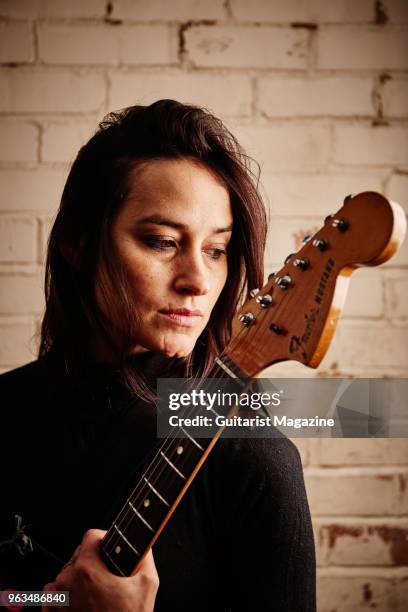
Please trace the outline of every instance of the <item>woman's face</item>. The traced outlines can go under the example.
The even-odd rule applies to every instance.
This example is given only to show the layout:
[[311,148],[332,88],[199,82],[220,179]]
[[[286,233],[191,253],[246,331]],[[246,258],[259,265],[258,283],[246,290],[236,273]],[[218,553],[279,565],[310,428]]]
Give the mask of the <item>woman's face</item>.
[[112,224],[112,239],[120,261],[126,272],[132,288],[133,300],[140,323],[137,340],[131,352],[136,353],[147,349],[170,356],[186,356],[191,352],[197,339],[207,324],[214,306],[226,282],[228,269],[226,251],[231,235],[233,219],[228,191],[205,167],[188,160],[157,160],[147,162],[134,170],[131,176],[129,195]]

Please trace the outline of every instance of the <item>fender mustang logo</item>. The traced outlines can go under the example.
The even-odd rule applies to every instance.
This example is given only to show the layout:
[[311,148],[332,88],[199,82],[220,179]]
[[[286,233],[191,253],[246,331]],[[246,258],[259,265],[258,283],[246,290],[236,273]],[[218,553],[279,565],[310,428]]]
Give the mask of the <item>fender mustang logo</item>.
[[[306,347],[309,340],[312,335],[314,326],[317,320],[320,310],[319,306],[311,309],[309,313],[305,314],[306,326],[303,334],[300,336],[293,335],[290,340],[290,344],[289,349],[290,353],[301,352],[303,358],[307,359]],[[314,299],[317,304],[321,304],[326,290],[329,278],[333,270],[335,263],[333,259],[329,258],[321,277]]]

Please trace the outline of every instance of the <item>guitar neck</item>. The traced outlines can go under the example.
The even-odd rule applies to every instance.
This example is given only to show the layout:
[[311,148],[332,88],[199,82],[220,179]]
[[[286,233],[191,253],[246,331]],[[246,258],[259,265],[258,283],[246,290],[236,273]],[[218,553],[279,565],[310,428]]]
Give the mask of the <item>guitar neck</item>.
[[[169,437],[165,439],[145,472],[131,493],[102,541],[100,550],[102,558],[112,573],[122,576],[129,576],[136,572],[138,565],[156,540],[207,458],[222,432],[221,427],[212,438],[194,438],[185,428],[180,428],[176,437]],[[218,358],[209,378],[224,379],[229,391],[234,384],[237,391],[242,390],[246,376],[228,357]]]

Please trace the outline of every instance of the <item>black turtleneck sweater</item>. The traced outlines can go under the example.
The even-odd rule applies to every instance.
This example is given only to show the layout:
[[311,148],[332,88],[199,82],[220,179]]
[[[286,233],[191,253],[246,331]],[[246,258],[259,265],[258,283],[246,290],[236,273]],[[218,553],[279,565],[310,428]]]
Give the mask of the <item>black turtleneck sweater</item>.
[[[150,454],[157,444],[155,407],[132,397],[105,366],[92,366],[75,379],[54,358],[46,357],[0,376],[1,415],[0,463],[2,490],[0,513],[0,589],[40,590],[45,583],[53,580],[61,566],[39,548],[44,547],[65,564],[88,528],[107,529],[137,480]],[[247,612],[312,612],[315,608],[315,561],[313,537],[299,454],[292,442],[282,436],[271,439],[220,439],[153,548],[160,584],[155,609],[159,612],[187,611],[204,612],[238,611]],[[34,551],[21,555],[15,545],[6,544],[12,539],[15,514],[22,516],[26,533],[34,542]],[[134,360],[148,378],[158,374],[159,356],[147,356]]]

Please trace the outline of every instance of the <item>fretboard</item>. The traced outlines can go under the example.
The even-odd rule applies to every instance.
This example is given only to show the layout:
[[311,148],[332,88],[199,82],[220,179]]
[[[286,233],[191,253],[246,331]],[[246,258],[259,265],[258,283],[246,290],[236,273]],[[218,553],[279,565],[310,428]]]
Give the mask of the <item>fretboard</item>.
[[[181,428],[176,436],[174,434],[164,440],[150,464],[126,501],[101,543],[101,556],[113,574],[129,577],[136,569],[138,564],[156,540],[212,449],[222,431],[221,427],[213,438],[194,438],[187,429]],[[230,392],[233,387],[239,394],[245,385],[245,374],[228,358],[223,355],[222,359],[217,358],[210,378],[224,379]]]

